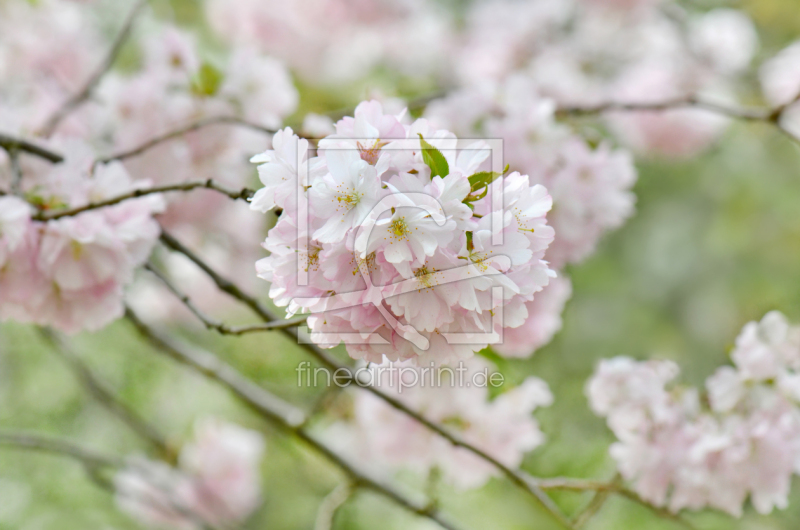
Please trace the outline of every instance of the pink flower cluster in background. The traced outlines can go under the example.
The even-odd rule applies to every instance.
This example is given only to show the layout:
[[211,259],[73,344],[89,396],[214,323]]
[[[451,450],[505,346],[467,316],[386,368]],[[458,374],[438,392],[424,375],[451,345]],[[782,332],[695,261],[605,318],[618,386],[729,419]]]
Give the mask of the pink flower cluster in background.
[[679,372],[678,366],[669,361],[636,361],[625,356],[603,361],[586,387],[592,409],[604,418],[618,440],[610,450],[620,472],[643,498],[673,511],[713,507],[739,517],[748,497],[757,511],[766,514],[777,508],[786,508],[793,474],[800,473],[800,361],[800,327],[791,325],[780,312],[770,312],[759,322],[749,322],[741,332],[731,353],[733,365],[719,368],[705,383],[706,392],[671,385]]
[[115,162],[92,167],[90,158],[83,157],[82,145],[69,144],[71,155],[63,162],[20,182],[21,193],[29,202],[14,196],[0,196],[0,317],[51,326],[71,333],[83,330],[98,330],[123,314],[123,289],[133,281],[134,271],[147,260],[159,235],[159,227],[152,215],[164,209],[163,198],[151,195],[104,208],[45,222],[35,220],[32,203],[50,208],[75,207],[113,197],[140,187],[146,187],[149,183],[132,181],[122,164]]
[[[543,444],[545,437],[532,413],[538,408],[549,406],[554,400],[546,383],[535,377],[527,378],[519,385],[490,400],[488,379],[494,371],[487,362],[478,357],[458,365],[463,371],[458,373],[448,368],[440,370],[417,367],[408,362],[370,366],[375,386],[431,421],[445,426],[448,430],[512,468],[520,467],[524,455]],[[331,425],[325,433],[343,450],[385,472],[408,468],[423,476],[438,470],[447,482],[461,489],[479,488],[499,471],[464,448],[454,448],[451,443],[368,392],[353,393],[353,419]],[[387,371],[391,365],[398,371]]]
[[186,530],[206,528],[229,528],[244,521],[260,506],[261,490],[259,466],[264,450],[264,441],[259,433],[217,420],[208,419],[196,424],[194,439],[183,447],[180,453],[178,467],[174,468],[163,462],[137,457],[130,459],[127,466],[116,474],[114,482],[118,507],[145,525]]

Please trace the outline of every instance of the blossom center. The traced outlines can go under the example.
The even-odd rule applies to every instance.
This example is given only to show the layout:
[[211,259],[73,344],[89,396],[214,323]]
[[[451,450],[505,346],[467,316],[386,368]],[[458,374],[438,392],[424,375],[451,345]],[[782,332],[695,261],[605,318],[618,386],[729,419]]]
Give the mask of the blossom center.
[[378,139],[374,143],[371,147],[364,146],[361,142],[357,142],[357,145],[361,159],[365,161],[372,166],[376,165],[379,158],[382,147],[389,143]]
[[392,222],[389,228],[394,235],[398,237],[402,237],[408,234],[409,232],[408,226],[403,217]]
[[415,271],[414,270],[414,275],[419,282],[425,287],[430,288],[434,285],[433,276],[436,271],[437,273],[436,268],[428,269],[427,265],[424,265]]
[[358,205],[361,200],[364,194],[355,190],[350,193],[344,194],[340,194],[337,198],[337,200],[340,204],[344,204],[348,209],[351,209]]

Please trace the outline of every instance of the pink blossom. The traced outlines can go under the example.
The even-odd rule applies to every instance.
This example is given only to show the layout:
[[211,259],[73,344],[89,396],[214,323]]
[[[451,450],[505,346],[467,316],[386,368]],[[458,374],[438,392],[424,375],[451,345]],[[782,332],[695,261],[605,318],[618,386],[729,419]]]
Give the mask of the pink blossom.
[[[800,76],[798,68],[800,64],[800,41],[791,44],[761,66],[759,73],[762,89],[767,100],[773,106],[792,104],[797,97],[800,93]],[[782,120],[795,133],[800,132],[800,105],[793,103],[784,113]]]
[[[407,363],[377,365],[370,368],[374,384],[428,419],[444,426],[512,468],[520,466],[524,454],[544,443],[544,436],[532,414],[535,409],[552,404],[552,396],[545,382],[533,377],[527,378],[520,386],[507,390],[490,402],[484,374],[492,374],[489,364],[475,359],[458,366],[464,370],[462,376],[450,369],[415,368]],[[328,432],[339,445],[348,445],[350,452],[380,468],[394,470],[407,468],[425,475],[438,467],[446,480],[461,489],[481,488],[498,470],[464,449],[455,447],[411,418],[397,411],[369,393],[360,392],[354,395],[354,419],[336,426]],[[483,381],[477,386],[473,381]]]
[[535,294],[533,301],[524,303],[528,315],[520,327],[504,329],[503,343],[492,346],[496,351],[506,357],[529,357],[538,349],[551,341],[553,337],[562,328],[562,320],[561,315],[567,300],[571,297],[572,289],[569,279],[562,274],[558,278],[554,278],[541,292]]
[[779,312],[770,312],[759,322],[748,323],[741,333],[732,357],[736,366],[723,366],[706,380],[710,409],[702,408],[696,390],[674,386],[677,366],[656,361],[637,362],[625,357],[603,361],[587,386],[587,394],[594,412],[604,417],[618,441],[612,445],[610,452],[622,474],[643,498],[674,511],[713,507],[741,517],[743,504],[748,497],[757,511],[763,514],[786,507],[793,473],[800,472],[800,410],[797,399],[800,379],[795,371],[798,348],[797,331]]
[[[523,323],[527,315],[525,304],[555,276],[543,257],[554,236],[546,217],[553,203],[546,189],[515,172],[490,182],[469,179],[488,168],[489,146],[473,142],[459,150],[456,136],[423,118],[404,125],[401,115],[385,114],[379,102],[361,102],[354,115],[337,122],[336,133],[320,141],[320,155],[298,165],[298,152],[305,153],[305,144],[288,129],[276,135],[274,150],[255,157],[265,188],[258,191],[250,206],[265,211],[278,204],[284,210],[263,244],[272,255],[257,262],[258,275],[271,283],[270,295],[277,305],[287,307],[289,313],[310,312],[311,339],[326,348],[344,341],[352,357],[380,362],[384,355],[391,360],[409,359],[440,364],[466,359],[489,342],[497,330],[493,315],[503,306],[501,326],[516,327]],[[504,195],[507,208],[503,215],[495,215],[491,196]],[[420,137],[438,151],[435,165],[423,155]],[[458,334],[472,337],[467,343],[446,339]],[[309,200],[306,214],[292,197]]]
[[130,460],[128,466],[114,476],[117,504],[119,508],[145,524],[168,528],[191,530],[202,528],[225,528],[245,520],[260,504],[261,496],[259,465],[264,449],[263,439],[258,433],[215,420],[207,420],[196,425],[195,439],[182,448],[178,468],[173,468],[164,463],[138,457]]

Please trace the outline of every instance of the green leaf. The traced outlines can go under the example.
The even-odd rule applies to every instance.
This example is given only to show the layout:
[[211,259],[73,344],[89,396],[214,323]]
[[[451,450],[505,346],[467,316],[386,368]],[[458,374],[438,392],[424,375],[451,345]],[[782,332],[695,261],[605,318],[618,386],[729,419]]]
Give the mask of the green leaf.
[[471,192],[474,192],[491,184],[495,179],[501,175],[501,173],[495,172],[478,172],[469,177],[468,177],[471,187]]
[[449,165],[443,154],[435,147],[426,141],[424,139],[421,133],[417,133],[419,134],[422,150],[423,161],[428,165],[431,170],[431,179],[437,176],[446,177],[449,173]]
[[475,194],[471,194],[466,197],[463,202],[472,208],[474,206],[470,203],[475,202],[480,200],[486,196],[488,192],[488,186],[482,188],[482,192],[479,192]]
[[200,96],[212,96],[216,94],[222,83],[223,79],[223,75],[221,71],[211,64],[207,62],[203,62],[194,78],[192,82],[191,88],[194,93]]

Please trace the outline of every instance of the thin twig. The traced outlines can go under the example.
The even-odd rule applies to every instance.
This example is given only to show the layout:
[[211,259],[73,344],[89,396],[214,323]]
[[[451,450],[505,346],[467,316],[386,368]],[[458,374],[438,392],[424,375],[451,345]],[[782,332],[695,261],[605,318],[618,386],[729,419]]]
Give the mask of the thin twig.
[[89,98],[91,94],[105,74],[110,70],[117,58],[123,46],[127,40],[137,17],[143,8],[147,4],[147,0],[137,0],[124,22],[109,51],[99,66],[84,84],[82,88],[64,102],[61,106],[47,121],[42,129],[42,135],[49,138],[63,119],[67,117],[71,112]]
[[53,351],[62,358],[88,392],[102,405],[121,420],[136,433],[150,443],[164,455],[169,455],[169,448],[167,443],[158,431],[118,398],[114,393],[106,388],[83,362],[73,351],[61,335],[47,328],[39,328],[41,335],[53,347]]
[[217,272],[195,253],[167,232],[162,228],[160,239],[162,243],[172,250],[184,255],[201,269],[215,284],[219,289],[238,301],[243,303],[266,322],[270,322],[279,319],[255,298],[246,293],[231,281],[225,278]]
[[536,483],[542,490],[556,490],[578,492],[589,491],[615,493],[639,504],[647,508],[660,516],[674,521],[682,525],[691,530],[693,530],[693,525],[678,515],[662,507],[657,506],[649,502],[641,497],[633,491],[628,489],[617,481],[606,482],[588,479],[580,479],[559,477],[544,479],[537,479],[531,476],[529,480]]
[[11,192],[16,195],[19,195],[23,176],[19,161],[19,148],[14,148],[7,151],[9,156],[12,176],[11,187]]
[[610,496],[611,496],[612,492],[608,490],[604,490],[600,491],[596,491],[589,502],[584,509],[579,512],[573,519],[573,524],[576,529],[582,528],[590,519],[594,517],[603,506]]
[[142,322],[130,308],[126,308],[126,317],[146,340],[173,359],[198,371],[225,386],[254,411],[281,429],[299,438],[343,471],[354,484],[374,491],[392,500],[413,513],[429,518],[448,530],[455,530],[454,526],[442,518],[438,512],[430,510],[427,505],[415,503],[389,486],[381,483],[363,474],[321,442],[315,439],[303,429],[305,415],[298,409],[254,384],[229,365],[221,361],[213,354],[194,348],[190,348],[157,332]]
[[234,189],[218,183],[212,179],[189,181],[156,187],[136,189],[126,193],[104,200],[69,209],[46,212],[41,211],[32,218],[41,221],[47,221],[67,217],[74,216],[87,211],[115,205],[127,200],[154,194],[178,191],[189,191],[197,189],[210,189],[226,195],[232,199],[248,200],[255,193],[248,188]]
[[[573,524],[578,529],[582,528],[589,520],[595,516],[604,505],[613,492],[610,490],[599,490],[594,492],[593,496],[584,508],[573,517]],[[621,477],[618,472],[610,482],[614,484],[620,484],[621,480]]]
[[737,107],[718,103],[695,96],[685,97],[658,102],[644,103],[606,102],[598,105],[578,106],[561,106],[556,111],[556,116],[575,116],[594,115],[612,112],[660,112],[684,108],[692,108],[704,110],[720,115],[739,120],[765,123],[773,126],[796,143],[800,144],[800,138],[781,124],[781,118],[791,103],[783,105],[770,109]]
[[176,285],[151,263],[145,263],[144,268],[149,271],[161,281],[167,288],[171,292],[205,325],[207,329],[212,329],[224,335],[232,335],[237,336],[256,332],[269,331],[302,325],[307,319],[306,315],[294,318],[238,327],[227,325],[207,315],[192,301],[190,297],[179,290]]
[[70,457],[80,462],[88,468],[94,469],[104,467],[119,467],[123,465],[123,461],[115,457],[107,456],[79,446],[72,442],[53,437],[33,434],[0,430],[0,446],[57,454]]
[[0,134],[0,146],[8,152],[15,150],[26,152],[54,163],[60,163],[64,159],[62,155],[40,146],[27,140],[10,136],[4,134]]
[[315,523],[314,530],[332,530],[334,525],[336,515],[340,507],[347,502],[354,492],[353,485],[348,482],[343,482],[331,491],[331,493],[324,498],[318,509],[317,517]]
[[[325,366],[335,372],[342,370],[340,380],[350,382],[381,399],[393,408],[410,417],[442,437],[455,447],[461,447],[490,464],[536,500],[557,520],[565,527],[570,528],[570,523],[548,495],[533,482],[528,481],[524,475],[508,467],[481,449],[474,446],[415,411],[397,399],[386,394],[374,387],[360,384],[348,369],[315,344],[302,343],[298,344]],[[183,254],[200,267],[216,284],[221,290],[249,306],[267,323],[278,319],[254,298],[246,294],[235,284],[218,273],[197,255],[173,237],[162,230],[161,240],[172,249]],[[280,328],[279,331],[296,340],[298,332],[293,328]]]
[[224,124],[235,125],[239,126],[267,134],[274,134],[276,130],[233,116],[217,116],[202,119],[179,127],[174,130],[164,133],[144,142],[138,146],[97,160],[97,163],[104,163],[114,160],[122,160],[139,155],[152,148],[162,143],[211,125]]
[[[71,458],[82,464],[86,471],[89,478],[99,487],[113,494],[123,495],[117,491],[113,482],[100,472],[104,468],[120,469],[126,466],[126,462],[120,458],[104,455],[78,445],[73,442],[53,437],[38,434],[24,433],[0,430],[0,447],[15,449],[48,453]],[[202,517],[172,497],[172,492],[161,490],[171,506],[187,517],[192,519],[199,527],[205,530],[213,530]],[[148,496],[139,498],[127,495],[142,502],[148,502]],[[158,483],[151,483],[152,488],[161,489]],[[148,477],[142,477],[145,481]]]

